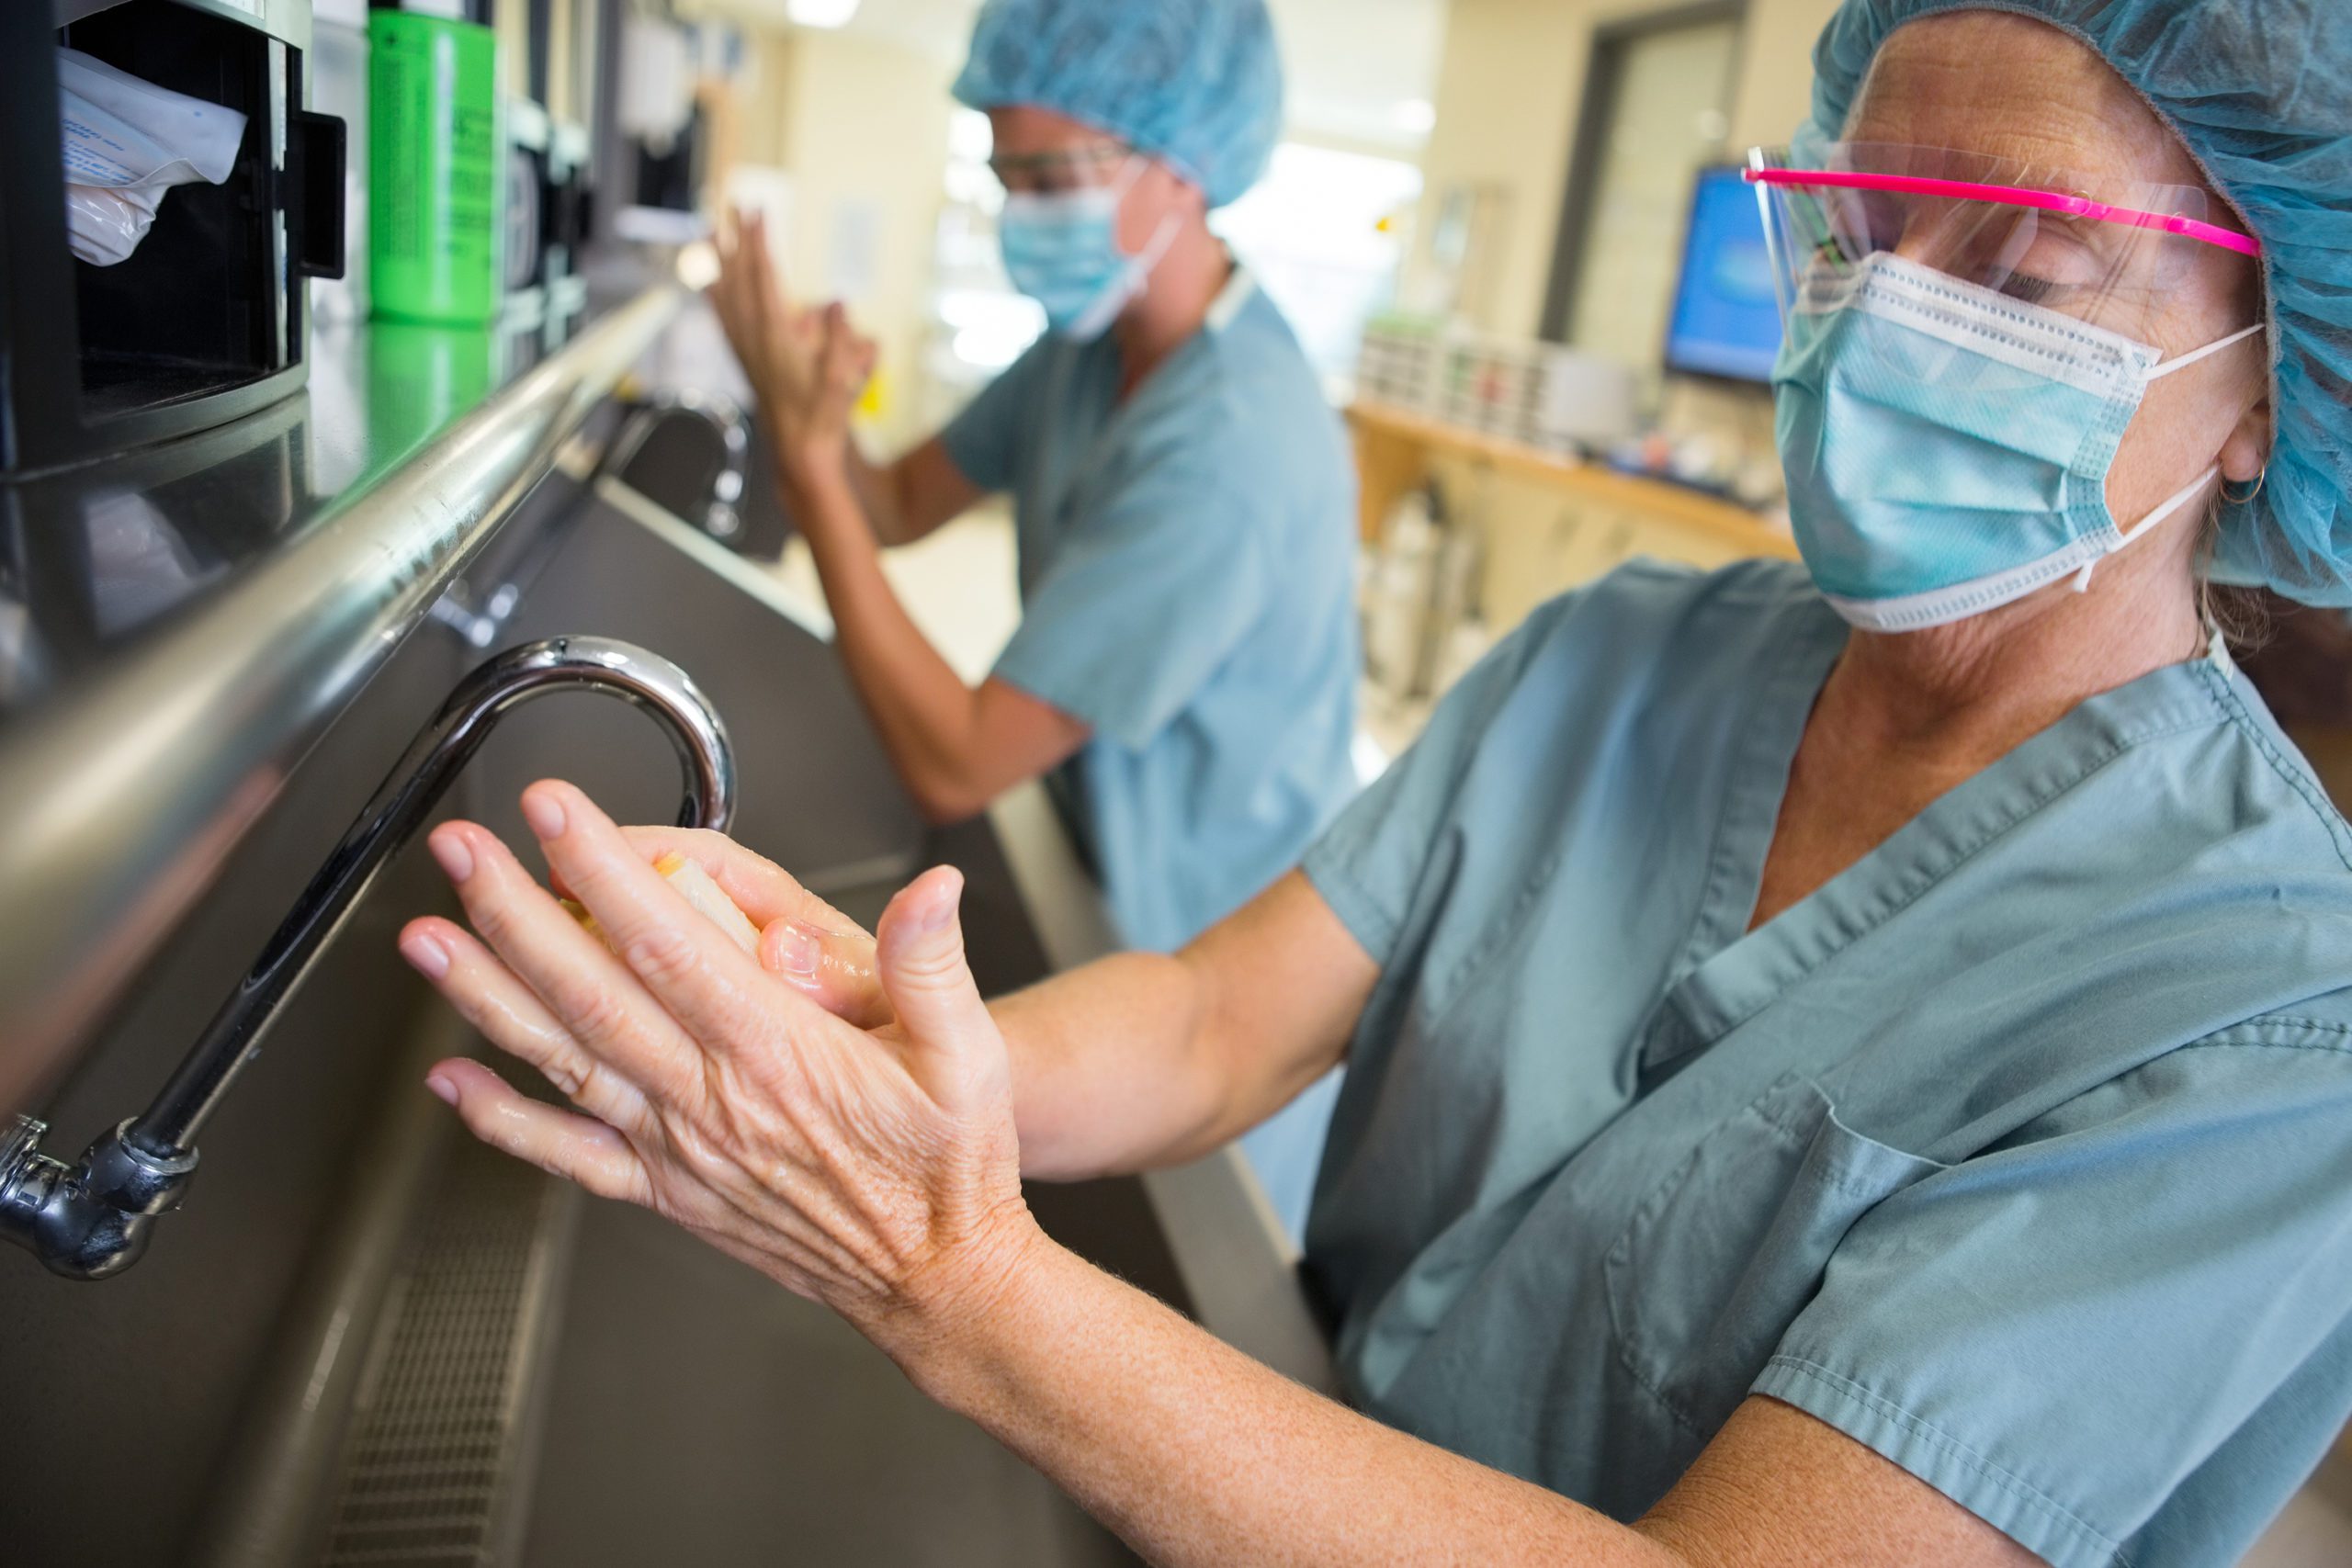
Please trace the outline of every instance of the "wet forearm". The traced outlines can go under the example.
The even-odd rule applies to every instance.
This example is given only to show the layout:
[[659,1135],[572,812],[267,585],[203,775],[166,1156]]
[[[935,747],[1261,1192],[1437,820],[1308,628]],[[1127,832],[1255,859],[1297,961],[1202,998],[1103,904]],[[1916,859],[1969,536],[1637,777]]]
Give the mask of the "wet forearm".
[[853,441],[843,458],[844,473],[872,536],[886,548],[907,541],[908,532],[894,468],[875,464],[865,457]]
[[855,690],[899,774],[928,816],[940,820],[964,816],[986,802],[962,787],[978,698],[918,628],[882,570],[878,547],[846,470],[837,468],[829,472],[795,474],[789,480],[789,496],[812,555],[836,626],[836,641]]
[[1229,1088],[1216,1072],[1205,1041],[1206,1009],[1197,974],[1177,956],[1137,953],[1112,955],[1000,1000],[991,1007],[1013,1062],[1016,1114],[1024,1175],[1050,1180],[1077,1179],[1176,1164],[1207,1154],[1228,1135],[1223,1122]]
[[1340,1062],[1377,977],[1377,967],[1303,875],[1294,871],[1172,955],[1127,953],[1088,965],[998,1003],[996,1012],[1012,1050],[1024,1170],[1033,1176],[1072,1177],[1165,1167],[1202,1156],[1261,1122]]
[[1274,1562],[1317,1564],[1565,1562],[1637,1568],[1683,1568],[1683,1559],[1645,1535],[1546,1491],[1384,1427],[1252,1361],[1153,1300],[1039,1236],[987,1309],[909,1359],[910,1375],[933,1396],[977,1422],[1052,1479],[1152,1562],[1171,1568]]

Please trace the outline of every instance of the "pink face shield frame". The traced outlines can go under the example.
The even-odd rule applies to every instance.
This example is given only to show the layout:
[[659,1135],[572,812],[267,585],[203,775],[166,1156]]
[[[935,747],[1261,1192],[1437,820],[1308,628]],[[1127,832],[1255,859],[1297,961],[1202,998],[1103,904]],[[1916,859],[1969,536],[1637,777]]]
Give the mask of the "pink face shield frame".
[[1750,165],[1743,175],[1749,184],[1815,189],[1859,189],[2018,206],[2083,219],[2154,230],[2211,244],[2248,256],[2259,257],[2263,251],[2257,239],[2200,220],[2109,205],[2080,195],[1937,178],[1855,172],[1800,170]]

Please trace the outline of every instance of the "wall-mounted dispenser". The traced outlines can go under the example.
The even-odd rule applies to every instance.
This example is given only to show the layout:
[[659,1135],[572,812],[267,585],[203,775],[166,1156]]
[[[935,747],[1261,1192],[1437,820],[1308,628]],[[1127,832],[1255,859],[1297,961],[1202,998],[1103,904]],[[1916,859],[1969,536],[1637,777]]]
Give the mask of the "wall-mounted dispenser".
[[[343,251],[343,122],[308,110],[305,57],[311,34],[309,0],[27,0],[0,6],[0,479],[84,460],[222,423],[300,389],[308,372],[307,277],[340,274]],[[245,123],[225,180],[184,183],[164,193],[150,228],[129,256],[108,266],[78,260],[68,246],[61,47],[169,92],[235,111]]]

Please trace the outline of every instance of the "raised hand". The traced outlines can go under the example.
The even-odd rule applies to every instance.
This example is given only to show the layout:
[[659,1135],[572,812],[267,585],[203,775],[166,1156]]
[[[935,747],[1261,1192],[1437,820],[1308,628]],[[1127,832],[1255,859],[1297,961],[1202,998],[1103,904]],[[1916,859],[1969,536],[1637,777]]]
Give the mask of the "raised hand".
[[719,242],[720,273],[707,295],[751,384],[781,461],[795,478],[839,467],[848,452],[850,412],[875,368],[876,344],[852,329],[839,302],[819,308],[797,307],[784,293],[761,217],[741,212]]

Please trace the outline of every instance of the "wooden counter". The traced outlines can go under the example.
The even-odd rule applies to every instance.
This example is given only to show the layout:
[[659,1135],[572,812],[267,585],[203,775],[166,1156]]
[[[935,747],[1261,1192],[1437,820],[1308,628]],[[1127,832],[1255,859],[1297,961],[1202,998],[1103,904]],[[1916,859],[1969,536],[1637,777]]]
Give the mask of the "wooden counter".
[[1453,515],[1474,527],[1482,544],[1476,611],[1490,632],[1499,637],[1544,599],[1590,581],[1635,557],[1682,563],[1706,571],[1747,558],[1795,558],[1795,543],[1782,529],[1739,506],[1684,487],[1633,475],[1436,421],[1416,412],[1361,403],[1348,411],[1359,470],[1362,536],[1375,543],[1396,500],[1435,477],[1445,492]]
[[1706,535],[1738,554],[1795,558],[1793,539],[1747,509],[1683,486],[1624,473],[1522,444],[1441,423],[1414,412],[1360,402],[1346,411],[1358,449],[1363,536],[1374,539],[1397,497],[1422,482],[1431,456],[1456,457],[1571,493],[1599,505],[1659,518]]

